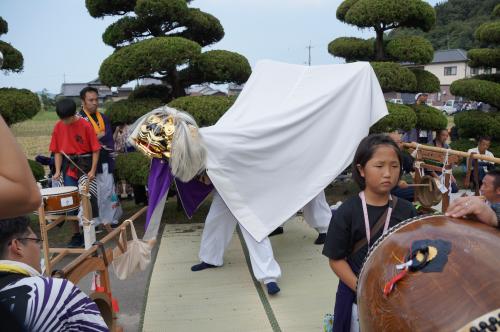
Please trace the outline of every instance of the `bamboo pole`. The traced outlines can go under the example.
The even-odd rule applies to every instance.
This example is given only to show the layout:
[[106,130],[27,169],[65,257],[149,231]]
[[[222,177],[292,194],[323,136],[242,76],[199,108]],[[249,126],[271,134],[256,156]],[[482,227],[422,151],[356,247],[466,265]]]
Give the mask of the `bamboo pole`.
[[[62,278],[75,268],[87,258],[94,254],[99,248],[99,245],[95,244],[93,246],[86,250],[79,256],[69,264],[62,269]],[[126,227],[145,212],[147,208],[147,205],[140,210],[134,214],[134,215],[127,219],[117,228],[100,240],[99,242],[103,244],[114,238],[119,235],[122,229],[126,229]]]
[[448,149],[431,146],[420,144],[413,142],[410,143],[403,143],[403,147],[408,148],[416,149],[418,144],[418,150],[425,150],[444,153],[448,152],[449,154],[453,155],[457,155],[463,157],[481,160],[492,162],[500,165],[500,158],[493,157],[485,155],[479,154],[474,154],[457,150]]

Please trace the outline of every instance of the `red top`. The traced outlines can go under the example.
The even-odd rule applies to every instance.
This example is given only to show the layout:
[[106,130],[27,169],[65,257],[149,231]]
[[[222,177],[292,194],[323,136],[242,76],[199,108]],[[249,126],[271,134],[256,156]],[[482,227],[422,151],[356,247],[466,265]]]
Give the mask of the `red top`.
[[63,152],[69,155],[77,155],[86,154],[100,150],[100,145],[94,130],[90,124],[82,118],[78,118],[78,120],[68,125],[61,121],[58,121],[55,126],[53,131],[49,150],[54,153],[58,153]]

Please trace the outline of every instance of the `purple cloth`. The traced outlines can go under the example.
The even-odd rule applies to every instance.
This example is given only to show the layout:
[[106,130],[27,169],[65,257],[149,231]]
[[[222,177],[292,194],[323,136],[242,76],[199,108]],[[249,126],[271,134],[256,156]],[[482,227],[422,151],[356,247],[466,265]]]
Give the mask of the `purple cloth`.
[[177,188],[178,198],[181,199],[182,205],[186,214],[188,218],[192,218],[193,214],[195,213],[199,206],[213,189],[213,184],[207,185],[201,182],[196,179],[192,179],[192,180],[186,183],[179,180],[175,179],[176,186]]
[[356,296],[355,292],[351,290],[348,286],[341,281],[340,281],[337,289],[335,306],[334,310],[333,331],[338,332],[350,332],[351,325],[352,307]]
[[169,188],[173,178],[170,168],[168,163],[160,159],[154,158],[151,163],[150,171],[148,179],[148,206],[146,219],[145,230],[148,227],[150,220],[152,214],[158,204]]
[[181,201],[185,212],[189,219],[191,218],[199,206],[212,190],[214,186],[210,185],[206,185],[195,178],[186,183],[174,178],[171,172],[168,162],[157,158],[153,158],[148,179],[149,204],[148,206],[145,229],[147,229],[152,214],[158,204],[169,188],[173,180],[175,181],[178,197]]
[[115,164],[114,158],[112,158],[109,154],[113,152],[114,152],[114,148],[115,144],[113,137],[113,133],[111,123],[109,119],[106,115],[101,113],[102,116],[105,124],[105,135],[99,139],[101,145],[105,146],[108,153],[108,157],[107,159],[108,165],[108,169],[109,173],[113,173],[114,172]]

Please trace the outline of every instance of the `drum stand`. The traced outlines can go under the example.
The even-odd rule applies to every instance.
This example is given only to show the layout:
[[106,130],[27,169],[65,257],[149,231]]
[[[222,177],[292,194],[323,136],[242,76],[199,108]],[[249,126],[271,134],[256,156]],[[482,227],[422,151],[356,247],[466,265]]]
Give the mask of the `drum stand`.
[[[444,167],[440,167],[433,165],[425,163],[425,160],[429,160],[437,162],[442,164],[445,163],[444,168],[446,171],[444,174],[444,187],[449,188],[450,186],[452,165],[460,163],[461,157],[456,155],[450,155],[446,158],[446,152],[439,152],[430,150],[426,150],[426,146],[420,146],[416,153],[415,160],[415,164],[420,168],[426,170],[438,172],[442,172]],[[450,201],[449,194],[449,192],[442,193],[442,207],[441,209],[443,213],[447,211]],[[414,184],[420,184],[421,180],[420,170],[415,167]],[[415,148],[410,148],[409,151],[411,153],[415,151]],[[415,201],[417,198],[415,195]]]
[[[52,229],[64,221],[79,222],[79,216],[57,215],[46,214],[45,212],[44,203],[38,208],[38,213],[41,237],[43,242],[43,252],[45,267],[44,274],[50,277],[54,266],[68,254],[82,254],[87,249],[81,248],[51,248],[48,239],[48,231]],[[82,216],[85,223],[92,219],[92,214],[88,190],[88,186],[83,186],[83,192],[80,193],[82,208]],[[53,258],[51,260],[51,254],[58,254]]]

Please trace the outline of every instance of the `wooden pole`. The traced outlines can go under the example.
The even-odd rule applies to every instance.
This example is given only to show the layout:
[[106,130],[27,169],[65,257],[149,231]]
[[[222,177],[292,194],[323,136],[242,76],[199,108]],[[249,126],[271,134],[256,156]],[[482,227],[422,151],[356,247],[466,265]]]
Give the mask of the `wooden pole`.
[[[63,277],[80,264],[87,258],[94,254],[99,248],[99,245],[95,244],[79,256],[69,264],[62,269],[62,275]],[[119,227],[114,230],[99,241],[103,244],[114,238],[122,232],[122,230],[126,228],[128,224],[132,222],[145,212],[147,210],[147,206],[144,207],[122,223]]]
[[45,269],[44,273],[47,277],[51,275],[52,265],[50,260],[49,251],[49,241],[48,239],[46,219],[45,213],[44,202],[41,203],[43,204],[39,207],[38,212],[41,240],[42,238],[42,244],[44,260]]
[[446,153],[447,151],[451,155],[455,155],[463,157],[481,160],[492,162],[500,165],[500,158],[493,157],[485,155],[479,154],[475,154],[461,151],[457,150],[447,149],[431,146],[419,144],[412,142],[410,143],[403,143],[403,147],[416,149],[418,144],[418,150],[425,150]]

